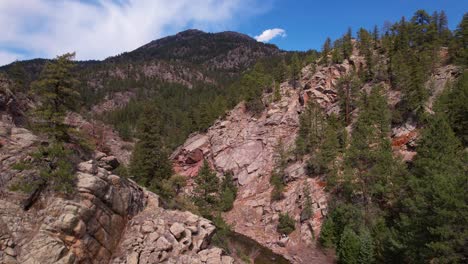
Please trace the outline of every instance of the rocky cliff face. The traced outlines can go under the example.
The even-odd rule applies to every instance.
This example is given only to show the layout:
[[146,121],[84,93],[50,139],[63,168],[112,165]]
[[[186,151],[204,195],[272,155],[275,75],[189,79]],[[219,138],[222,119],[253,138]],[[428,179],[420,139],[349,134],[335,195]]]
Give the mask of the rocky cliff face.
[[[159,206],[157,196],[128,179],[117,176],[111,172],[119,163],[115,157],[99,152],[90,160],[78,164],[74,192],[66,195],[44,190],[32,206],[24,206],[24,202],[36,192],[24,193],[11,191],[11,187],[17,182],[20,175],[26,177],[35,177],[36,171],[26,168],[14,168],[18,162],[31,159],[30,153],[44,141],[27,129],[15,126],[9,107],[0,109],[0,195],[0,263],[10,264],[19,263],[39,264],[56,263],[188,263],[233,263],[233,258],[226,256],[220,248],[209,247],[209,241],[215,230],[214,224],[189,212],[165,210]],[[14,104],[16,99],[10,91],[5,88],[1,98],[7,98],[10,105]]]
[[[314,71],[311,64],[303,68],[299,88],[295,89],[288,83],[281,83],[281,101],[273,102],[271,94],[265,94],[263,98],[266,108],[259,116],[254,116],[247,111],[242,103],[227,114],[225,118],[217,121],[206,133],[193,135],[171,155],[176,173],[195,178],[205,158],[221,176],[231,170],[239,185],[238,196],[231,211],[223,215],[224,219],[233,226],[235,231],[253,239],[277,253],[283,255],[294,263],[324,263],[333,261],[316,247],[316,240],[320,232],[322,221],[327,213],[327,196],[324,179],[316,178],[309,178],[306,174],[304,161],[291,159],[285,172],[289,181],[284,192],[284,199],[275,202],[271,198],[272,186],[269,181],[275,164],[275,147],[280,140],[292,150],[299,127],[299,116],[308,101],[312,100],[318,103],[326,113],[339,113],[336,85],[339,78],[365,67],[365,60],[355,52],[350,59],[342,63],[329,66],[318,66]],[[416,125],[409,121],[393,129],[392,137],[395,154],[408,161],[415,157],[414,144],[418,135]],[[456,76],[457,69],[452,66],[440,68],[432,77],[427,87],[439,87],[433,93],[440,93],[446,82]],[[280,213],[287,212],[295,218],[296,229],[287,237],[279,235],[276,230]],[[309,219],[301,219],[301,214],[305,201],[303,190],[309,188],[313,206],[313,216]],[[399,93],[387,89],[390,105],[396,104],[400,99]],[[363,84],[362,91],[370,90],[371,84]],[[388,88],[389,84],[381,83]]]
[[[252,238],[276,252],[283,255],[295,263],[325,263],[331,260],[316,248],[314,239],[318,236],[323,218],[327,212],[327,195],[324,190],[325,185],[322,179],[306,177],[305,162],[298,160],[291,160],[286,170],[289,182],[284,193],[285,198],[279,201],[272,201],[271,196],[272,187],[270,183],[271,173],[275,165],[276,147],[281,140],[289,149],[294,148],[294,143],[299,127],[299,116],[308,100],[316,100],[327,112],[336,111],[336,93],[334,86],[338,78],[349,73],[352,65],[347,60],[344,64],[327,67],[319,67],[315,73],[309,66],[303,69],[300,88],[295,89],[288,83],[281,83],[281,101],[272,102],[272,94],[266,94],[263,99],[267,107],[259,116],[254,116],[248,112],[242,103],[227,114],[226,118],[218,121],[204,134],[196,134],[190,137],[172,156],[175,172],[191,177],[196,176],[205,158],[220,175],[231,170],[239,185],[238,196],[231,211],[224,215],[225,220],[233,226],[235,231]],[[295,217],[296,230],[287,237],[280,236],[276,230],[280,213],[286,212]],[[313,206],[313,216],[309,219],[299,219],[305,200],[303,191],[305,187],[310,190]]]

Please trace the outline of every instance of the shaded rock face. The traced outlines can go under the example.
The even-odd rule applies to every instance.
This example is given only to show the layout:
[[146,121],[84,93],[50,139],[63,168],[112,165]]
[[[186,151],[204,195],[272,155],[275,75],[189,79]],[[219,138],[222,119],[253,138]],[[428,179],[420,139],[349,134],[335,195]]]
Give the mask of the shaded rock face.
[[20,99],[16,96],[13,93],[9,88],[11,87],[11,82],[7,79],[1,76],[0,77],[0,119],[4,122],[10,122],[16,124],[14,125],[24,124],[26,120],[25,119],[24,112],[27,108],[28,100],[24,98]]
[[74,112],[69,112],[65,119],[65,123],[77,129],[82,132],[90,138],[95,144],[98,150],[114,156],[117,158],[118,162],[122,163],[126,165],[130,162],[131,154],[132,148],[133,150],[134,143],[123,140],[118,134],[111,126],[96,120],[89,121],[84,118],[79,114]]
[[103,100],[102,102],[97,105],[93,106],[91,110],[93,114],[100,115],[104,113],[108,112],[125,107],[130,101],[130,100],[136,96],[134,92],[128,91],[124,92],[117,92],[111,95],[107,95]]

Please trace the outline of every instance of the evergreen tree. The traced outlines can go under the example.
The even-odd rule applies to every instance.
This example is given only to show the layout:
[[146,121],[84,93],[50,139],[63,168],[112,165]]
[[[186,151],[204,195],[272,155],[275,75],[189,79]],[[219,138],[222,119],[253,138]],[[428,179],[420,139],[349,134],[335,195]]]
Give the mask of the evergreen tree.
[[303,209],[301,212],[300,218],[301,222],[303,222],[311,218],[313,213],[312,208],[312,200],[310,194],[309,186],[306,182],[306,186],[304,186],[303,191],[303,196],[305,201],[304,201],[303,205]]
[[217,204],[219,200],[219,179],[215,172],[214,173],[205,159],[203,165],[200,170],[195,180],[196,186],[194,190],[194,194],[195,202],[199,207],[207,211],[208,214],[211,214],[210,210],[215,209]]
[[325,248],[331,248],[335,246],[337,242],[336,240],[335,233],[335,228],[336,230],[335,224],[332,217],[327,217],[323,222],[321,229],[319,240],[320,244]]
[[315,152],[319,146],[320,142],[321,142],[325,127],[325,117],[323,114],[322,110],[314,101],[310,101],[304,111],[300,116],[300,120],[298,136],[296,139],[296,154],[302,155]]
[[288,235],[294,231],[295,229],[295,222],[293,218],[287,213],[280,213],[279,218],[279,222],[277,227],[277,231],[282,234]]
[[383,94],[383,88],[380,86],[374,86],[369,96],[364,95],[362,101],[361,112],[354,126],[351,143],[346,160],[347,165],[352,168],[353,174],[352,182],[356,185],[353,189],[357,193],[361,193],[366,210],[370,204],[372,199],[378,198],[382,202],[386,202],[386,198],[382,197],[382,193],[391,193],[391,189],[386,188],[396,184],[392,181],[395,176],[394,173],[399,173],[398,166],[393,159],[391,147],[388,138],[388,134],[390,130],[390,116],[386,98]]
[[464,71],[455,84],[444,91],[444,92],[436,102],[435,110],[441,113],[445,113],[447,117],[447,120],[454,132],[461,142],[464,147],[468,147],[468,130],[466,129],[468,126],[468,104],[466,103],[468,100],[468,72]]
[[332,49],[332,45],[331,40],[328,36],[324,43],[322,47],[322,61],[324,64],[328,64],[328,56],[330,53]]
[[298,80],[300,79],[301,69],[302,69],[301,65],[301,61],[300,61],[298,56],[297,53],[294,53],[291,60],[291,77],[293,84],[293,88],[296,89],[298,84]]
[[319,174],[324,173],[330,172],[335,168],[333,163],[343,145],[343,137],[342,133],[343,129],[338,119],[335,115],[333,115],[328,117],[327,125],[323,134],[323,141],[320,146],[320,149],[316,158],[317,162],[316,166],[318,170],[314,171]]
[[450,44],[450,49],[449,49],[451,56],[452,61],[458,64],[465,66],[468,64],[468,13],[465,13],[454,34],[454,37]]
[[160,110],[153,106],[149,106],[142,110],[143,112],[137,127],[137,136],[139,140],[136,145],[131,158],[130,171],[136,181],[143,185],[148,187],[153,191],[157,193],[161,192],[163,181],[168,179],[172,174],[172,168],[166,150],[162,141],[163,128]]
[[232,172],[227,172],[224,176],[224,178],[221,184],[220,204],[220,208],[221,210],[226,212],[232,209],[234,201],[235,201],[237,193],[237,187],[234,183],[233,176]]
[[277,102],[281,100],[281,97],[280,84],[275,82],[274,84],[273,99],[274,102]]
[[[79,96],[75,88],[77,82],[72,71],[74,64],[72,61],[74,54],[68,53],[58,57],[45,65],[38,80],[32,84],[32,91],[38,98],[40,102],[39,106],[34,109],[35,121],[39,130],[47,136],[49,141],[47,145],[40,146],[33,155],[35,168],[39,170],[39,176],[31,181],[24,182],[23,185],[31,187],[35,193],[39,194],[47,187],[52,187],[55,191],[72,192],[74,177],[73,153],[67,145],[71,141],[69,127],[63,122],[67,111],[74,108],[76,100]],[[23,207],[27,210],[34,201],[30,201]],[[21,72],[18,67],[15,71]],[[19,78],[20,75],[13,75]]]
[[448,19],[446,14],[443,10],[439,13],[438,18],[437,25],[437,29],[439,36],[438,36],[441,43],[441,44],[445,46],[448,45],[451,37],[451,32],[448,27]]
[[366,228],[363,228],[360,233],[359,238],[360,242],[360,246],[358,258],[358,262],[357,263],[365,264],[369,264],[374,263],[374,248],[372,236]]
[[343,55],[345,59],[349,59],[352,54],[353,50],[352,37],[352,31],[350,27],[347,32],[343,38],[343,47],[342,45],[343,51]]
[[344,231],[340,238],[339,247],[337,251],[338,259],[338,263],[343,264],[356,264],[360,262],[358,262],[360,251],[361,246],[359,237],[351,228],[347,227]]
[[28,79],[27,74],[24,68],[19,61],[16,61],[12,63],[12,65],[8,71],[8,75],[12,80],[14,83],[14,88],[15,90],[25,92],[27,89],[27,85]]
[[272,198],[273,201],[279,200],[283,198],[283,190],[287,181],[285,170],[287,166],[288,162],[289,152],[286,148],[284,143],[281,138],[280,138],[274,150],[275,155],[274,160],[275,158],[275,166],[271,174],[270,183],[273,185]]
[[379,30],[377,25],[375,25],[373,31],[372,30],[372,35],[375,47],[374,45],[374,48],[378,47],[376,46],[379,40],[380,35]]
[[57,57],[57,58],[51,62],[47,63],[43,70],[39,79],[32,84],[32,92],[39,97],[41,104],[35,109],[36,121],[39,129],[52,139],[58,141],[68,140],[68,126],[63,122],[67,111],[72,109],[76,106],[76,102],[80,95],[76,90],[77,81],[73,73],[74,64],[72,60],[76,54],[68,53]]
[[410,191],[403,201],[404,208],[398,225],[400,232],[399,236],[400,242],[404,245],[403,254],[408,261],[414,263],[436,262],[453,263],[462,263],[466,257],[466,252],[468,237],[468,232],[465,227],[468,220],[468,196],[466,191],[468,182],[466,164],[467,156],[443,115],[437,113],[429,122],[423,133],[417,149],[418,154],[415,159],[409,184]]
[[343,50],[343,39],[338,39],[333,42],[332,58],[332,62],[337,64],[342,63],[345,58],[344,59]]
[[365,29],[361,28],[358,33],[359,43],[359,48],[360,54],[364,56],[366,63],[366,69],[361,69],[364,74],[363,79],[366,81],[371,80],[374,74],[374,65],[372,49],[372,38],[369,32]]
[[353,110],[357,107],[358,97],[358,93],[361,83],[354,72],[338,80],[337,88],[339,103],[341,112],[343,112],[345,124],[349,125],[351,121],[351,117],[350,115]]

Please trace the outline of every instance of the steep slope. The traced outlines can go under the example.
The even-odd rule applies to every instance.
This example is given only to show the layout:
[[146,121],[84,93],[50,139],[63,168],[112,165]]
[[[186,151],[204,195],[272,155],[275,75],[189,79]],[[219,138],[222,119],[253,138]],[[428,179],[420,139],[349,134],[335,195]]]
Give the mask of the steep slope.
[[[246,35],[234,32],[208,33],[194,29],[181,32],[175,35],[153,41],[133,51],[110,57],[102,61],[78,61],[78,71],[83,81],[89,88],[96,89],[102,88],[110,79],[125,80],[138,80],[142,78],[156,79],[165,82],[178,83],[190,88],[198,83],[213,84],[238,75],[254,64],[258,59],[282,53],[275,45],[261,43]],[[0,71],[10,73],[28,83],[37,78],[43,67],[48,60],[42,58],[14,63],[0,67]],[[136,87],[126,87],[127,91]]]
[[26,166],[21,167],[22,162],[34,159],[30,154],[40,145],[47,144],[47,140],[22,127],[18,127],[14,121],[20,117],[22,104],[8,88],[7,81],[1,81],[0,98],[5,104],[0,111],[0,263],[12,264],[17,263],[137,263],[233,263],[233,259],[224,255],[221,249],[209,247],[209,240],[216,228],[211,222],[188,212],[165,210],[159,206],[157,196],[128,179],[120,177],[112,172],[119,163],[114,157],[96,151],[92,159],[78,164],[74,189],[71,193],[65,194],[46,189],[35,189],[23,192],[13,191],[20,184],[26,184],[19,181],[21,177],[33,179],[37,176],[38,172]]
[[[291,157],[285,170],[288,183],[283,193],[285,199],[274,201],[271,194],[273,189],[270,179],[277,159],[277,146],[280,141],[290,150],[294,149],[299,127],[299,116],[309,101],[313,101],[320,105],[325,113],[339,113],[338,92],[336,88],[339,79],[365,67],[365,61],[356,48],[348,61],[328,66],[308,65],[302,69],[299,88],[295,90],[289,82],[280,84],[281,100],[274,102],[272,93],[265,93],[262,99],[267,108],[257,117],[248,112],[242,102],[222,119],[217,121],[206,133],[194,134],[171,155],[175,172],[188,177],[196,177],[204,159],[208,160],[220,177],[227,172],[232,172],[239,185],[238,195],[232,210],[224,214],[224,219],[233,226],[235,231],[250,237],[277,253],[282,254],[294,263],[321,263],[332,262],[333,258],[323,253],[317,246],[315,241],[319,236],[322,222],[327,213],[328,200],[325,179],[320,177],[311,178],[307,176],[305,161]],[[418,135],[417,126],[410,120],[393,128],[392,139],[395,155],[409,161],[415,156],[414,145]],[[427,83],[427,89],[435,89],[432,94],[440,93],[448,82],[452,81],[460,72],[459,68],[450,65],[438,68]],[[287,213],[295,219],[295,230],[288,236],[282,236],[276,230],[280,213]],[[306,202],[304,188],[308,188],[312,204],[312,217],[306,220],[300,216]],[[389,88],[389,83],[381,82],[386,89],[389,99],[389,105],[395,105],[401,98],[400,94]],[[361,92],[368,92],[374,84],[365,82],[360,88]],[[360,110],[356,109],[351,115],[355,118]],[[351,124],[347,130],[353,129]]]
[[[281,84],[281,101],[271,102],[272,94],[265,94],[264,102],[270,102],[260,116],[252,116],[242,103],[228,114],[226,118],[215,123],[206,134],[198,134],[191,137],[172,155],[175,171],[183,175],[196,176],[204,158],[210,161],[214,168],[221,174],[232,171],[240,186],[238,195],[233,210],[225,214],[226,221],[233,225],[235,231],[251,237],[276,252],[282,254],[295,263],[322,263],[332,261],[314,247],[313,238],[318,236],[322,218],[327,214],[327,196],[324,190],[324,182],[320,179],[307,177],[304,164],[301,160],[291,161],[286,169],[289,183],[284,193],[285,199],[278,201],[271,201],[271,191],[270,176],[275,164],[276,153],[275,149],[280,139],[288,149],[294,148],[294,143],[299,127],[299,116],[308,100],[316,100],[326,109],[333,110],[336,94],[333,88],[339,77],[348,73],[351,68],[347,61],[341,65],[319,68],[315,74],[311,73],[310,66],[303,69],[302,89],[294,89],[292,85],[286,82]],[[288,237],[282,237],[275,231],[280,213],[287,212],[295,218],[296,230]],[[300,221],[300,213],[304,203],[303,190],[307,185],[312,196],[313,218]]]

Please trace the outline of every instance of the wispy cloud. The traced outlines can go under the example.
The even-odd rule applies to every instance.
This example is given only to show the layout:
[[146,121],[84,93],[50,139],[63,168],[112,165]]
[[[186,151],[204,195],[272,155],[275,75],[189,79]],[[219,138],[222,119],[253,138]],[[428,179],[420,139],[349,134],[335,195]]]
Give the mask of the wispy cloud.
[[268,29],[263,31],[260,35],[256,36],[255,37],[256,40],[262,42],[268,42],[274,38],[279,36],[282,37],[286,37],[286,32],[284,29],[278,28],[274,28],[272,29]]
[[189,27],[197,27],[201,29],[210,31],[227,29],[233,26],[243,18],[267,11],[268,7],[263,1],[257,0],[110,0],[63,0],[59,1],[51,0],[0,0],[0,25],[4,25],[0,34],[0,65],[6,64],[17,58],[22,58],[20,54],[12,52],[10,50],[24,50],[28,57],[43,57],[50,58],[65,52],[76,51],[78,59],[100,59],[126,51],[132,50],[150,41]]

